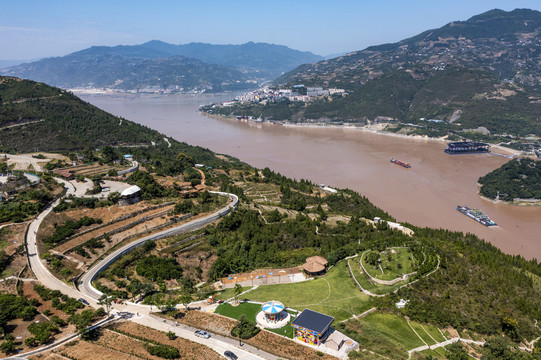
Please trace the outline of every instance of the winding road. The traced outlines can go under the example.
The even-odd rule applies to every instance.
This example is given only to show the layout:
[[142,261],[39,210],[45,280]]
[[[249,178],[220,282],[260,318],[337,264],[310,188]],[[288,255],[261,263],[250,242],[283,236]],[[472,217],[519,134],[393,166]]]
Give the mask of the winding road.
[[[62,199],[57,200],[51,204],[30,223],[25,236],[25,240],[29,265],[38,280],[45,286],[54,290],[58,290],[67,295],[74,298],[84,298],[92,307],[100,307],[97,302],[102,293],[93,287],[91,283],[93,279],[119,257],[150,240],[155,240],[174,235],[199,229],[224,216],[237,207],[239,201],[237,195],[221,192],[211,192],[224,196],[228,196],[230,200],[226,206],[209,215],[164,231],[148,236],[126,245],[108,256],[98,263],[82,277],[79,291],[55,277],[47,268],[39,253],[37,243],[37,233],[43,220]],[[168,322],[159,319],[151,315],[151,307],[145,305],[131,304],[114,304],[112,312],[130,312],[139,314],[132,321],[160,330],[172,330],[179,336],[209,347],[221,354],[226,350],[232,351],[248,360],[260,360],[264,359],[277,360],[276,356],[252,347],[244,346],[241,350],[235,340],[221,337],[214,335],[209,339],[199,338],[194,335],[195,328],[184,326],[174,326]],[[76,194],[76,188],[72,183],[59,179],[67,189],[66,196]],[[45,347],[43,351],[49,350]],[[60,342],[66,341],[63,338]]]
[[224,196],[230,197],[230,203],[226,206],[213,213],[202,218],[197,219],[174,228],[165,230],[145,237],[126,245],[110,254],[87,272],[81,279],[79,288],[82,293],[96,301],[103,293],[99,291],[92,286],[92,282],[100,272],[104,270],[120,257],[146,242],[150,240],[156,240],[191,231],[197,230],[226,215],[238,205],[238,197],[234,194],[219,192],[211,192]]

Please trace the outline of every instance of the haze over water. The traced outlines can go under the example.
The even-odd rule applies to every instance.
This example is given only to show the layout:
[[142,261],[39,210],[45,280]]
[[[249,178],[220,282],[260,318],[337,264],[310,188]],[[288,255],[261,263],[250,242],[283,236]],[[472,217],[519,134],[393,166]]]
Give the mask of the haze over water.
[[[417,225],[474,233],[510,254],[519,254],[528,259],[534,258],[541,259],[541,206],[529,207],[494,204],[477,196],[477,179],[508,161],[502,157],[486,154],[449,156],[443,152],[444,142],[418,140],[374,134],[356,130],[333,128],[295,128],[276,125],[210,118],[197,112],[198,105],[229,100],[233,95],[197,96],[182,95],[170,96],[80,96],[85,100],[111,113],[150,127],[178,140],[208,148],[216,152],[228,154],[259,168],[268,167],[289,177],[309,179],[315,183],[356,190],[401,222],[405,221]],[[455,210],[459,204],[481,209],[497,223],[498,227],[487,228]],[[406,169],[388,162],[391,157],[409,162],[413,168]]]

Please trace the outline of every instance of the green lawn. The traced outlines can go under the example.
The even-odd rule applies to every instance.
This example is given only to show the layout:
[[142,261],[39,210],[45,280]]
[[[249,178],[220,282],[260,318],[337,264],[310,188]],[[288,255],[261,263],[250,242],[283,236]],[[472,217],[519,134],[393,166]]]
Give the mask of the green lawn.
[[446,357],[444,355],[437,351],[438,350],[442,349],[440,348],[439,348],[435,350],[425,350],[421,352],[418,353],[426,356],[430,355],[434,358],[439,359],[446,359]]
[[[234,292],[234,288],[226,288],[228,289],[221,290],[219,294],[215,296],[214,300],[226,300],[234,297],[235,293]],[[242,287],[242,292],[246,291],[252,288],[253,287],[250,286],[246,287]],[[245,297],[243,296],[242,296],[243,298]]]
[[422,339],[429,345],[431,345],[435,344],[435,342],[421,326],[417,323],[413,321],[410,322],[410,323],[413,328]]
[[261,310],[261,306],[257,304],[245,303],[241,303],[237,306],[233,306],[228,303],[223,303],[216,308],[215,313],[223,315],[228,317],[233,318],[238,320],[243,313],[247,316],[247,319],[255,323],[256,314]]
[[427,333],[428,333],[438,342],[442,342],[446,340],[442,335],[440,331],[439,331],[437,327],[431,325],[423,324],[423,326]]
[[380,333],[404,346],[407,349],[411,349],[425,345],[419,338],[411,329],[404,318],[396,315],[388,314],[372,313],[359,320],[360,324],[364,327],[375,329]]
[[382,295],[390,293],[394,291],[399,287],[407,283],[402,281],[396,283],[392,285],[374,284],[370,282],[365,273],[361,274],[361,270],[360,266],[358,262],[358,258],[357,258],[347,260],[350,262],[351,268],[354,275],[357,280],[364,289],[369,291],[373,293]]
[[289,322],[288,323],[288,324],[281,328],[275,329],[265,329],[267,330],[283,336],[285,336],[292,339],[294,338],[295,330],[291,325],[291,321],[295,318],[291,317]]
[[446,352],[447,352],[444,347],[439,347],[441,348],[437,348],[433,350],[441,356],[441,357],[446,358]]
[[[419,259],[413,259],[413,256],[408,248],[391,248],[393,249],[388,249],[380,253],[381,267],[384,272],[382,275],[380,268],[369,264],[366,261],[367,252],[362,260],[366,271],[373,277],[383,280],[392,280],[404,274],[410,273],[414,271],[415,260],[419,262]],[[395,251],[393,254],[391,250]]]
[[349,318],[355,314],[359,314],[371,308],[372,304],[369,297],[363,294],[354,283],[350,277],[346,266],[346,262],[342,261],[335,266],[324,276],[313,280],[297,283],[270,285],[262,286],[242,296],[251,300],[263,302],[271,300],[277,300],[282,302],[287,307],[301,311],[306,308],[326,314],[335,317],[335,323]]

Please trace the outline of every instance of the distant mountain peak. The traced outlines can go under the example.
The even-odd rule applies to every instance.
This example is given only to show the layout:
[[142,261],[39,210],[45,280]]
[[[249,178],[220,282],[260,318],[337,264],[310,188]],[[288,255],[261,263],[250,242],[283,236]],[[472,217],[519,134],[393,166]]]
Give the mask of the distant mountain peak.
[[356,86],[387,72],[419,65],[434,67],[458,66],[492,72],[504,79],[510,80],[528,87],[541,90],[541,57],[539,53],[541,46],[541,12],[528,9],[517,9],[510,11],[493,9],[463,21],[453,21],[439,28],[427,30],[415,36],[393,43],[368,47],[364,50],[352,52],[340,57],[300,67],[277,79],[275,83],[308,83],[321,86]]

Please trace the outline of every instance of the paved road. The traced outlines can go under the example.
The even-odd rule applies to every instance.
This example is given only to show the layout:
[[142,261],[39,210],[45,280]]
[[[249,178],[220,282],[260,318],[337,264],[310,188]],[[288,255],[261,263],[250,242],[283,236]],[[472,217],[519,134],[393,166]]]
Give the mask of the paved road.
[[[37,237],[36,235],[43,220],[61,200],[58,199],[35,218],[29,225],[26,236],[27,254],[30,268],[39,281],[45,286],[54,290],[59,290],[71,297],[78,298],[84,298],[95,306],[97,306],[96,302],[90,297],[84,296],[78,291],[62,281],[53,276],[45,266],[45,262],[39,255],[37,245]],[[75,187],[68,181],[57,179],[62,182],[67,189],[66,195],[75,194]]]
[[99,291],[92,286],[92,281],[97,277],[98,273],[105,269],[121,256],[131,251],[137,247],[150,240],[155,240],[182,233],[193,231],[201,228],[227,214],[238,205],[238,198],[235,194],[213,192],[221,195],[228,196],[231,200],[227,205],[214,213],[181,225],[177,227],[165,230],[145,237],[128,244],[112,253],[87,272],[81,279],[79,289],[87,296],[97,300],[103,293]]
[[[29,226],[26,237],[27,253],[30,267],[39,281],[46,287],[60,291],[74,298],[83,298],[89,302],[91,306],[98,307],[97,300],[102,294],[91,286],[91,281],[98,273],[109,265],[115,258],[148,240],[153,240],[182,232],[191,231],[201,228],[230,212],[238,203],[238,198],[235,194],[219,193],[230,197],[231,201],[227,206],[208,216],[179,226],[139,240],[122,248],[99,263],[83,279],[83,283],[79,291],[53,276],[46,267],[44,261],[40,258],[37,247],[36,236],[40,225],[43,220],[61,200],[56,201],[48,207],[33,220]],[[243,349],[239,349],[235,340],[214,335],[209,339],[198,338],[193,333],[195,329],[186,326],[176,327],[173,331],[179,336],[209,346],[221,354],[226,350],[236,353],[240,359],[256,360],[263,359],[277,360],[275,356],[261,351],[253,347],[245,345],[247,349],[260,355],[255,355]],[[171,323],[160,321],[150,315],[151,307],[143,305],[131,304],[114,304],[111,312],[125,311],[142,314],[131,320],[159,330],[167,331],[171,330]],[[60,180],[67,189],[66,195],[75,194],[76,188],[69,182]]]
[[242,347],[239,346],[239,341],[234,339],[229,338],[214,334],[208,339],[197,337],[194,333],[196,329],[182,324],[175,325],[175,322],[158,318],[152,315],[144,315],[130,319],[132,321],[142,325],[151,327],[158,330],[166,332],[170,331],[174,332],[177,336],[205,345],[222,354],[227,350],[234,352],[240,359],[247,360],[258,360],[262,359],[277,360],[280,358],[262,351],[252,346],[243,343]]

